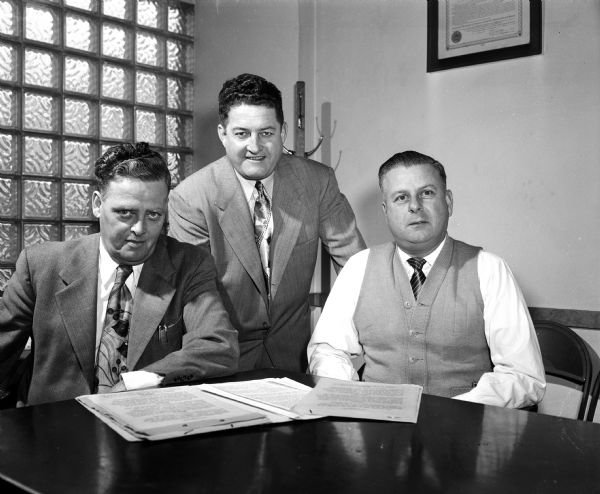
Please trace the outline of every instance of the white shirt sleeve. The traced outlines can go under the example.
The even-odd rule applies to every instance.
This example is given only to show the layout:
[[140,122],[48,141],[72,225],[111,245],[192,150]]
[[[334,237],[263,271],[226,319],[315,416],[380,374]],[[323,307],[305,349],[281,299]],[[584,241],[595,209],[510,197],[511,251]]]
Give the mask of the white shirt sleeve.
[[545,390],[545,374],[538,342],[526,303],[510,269],[503,259],[488,252],[480,251],[478,258],[478,271],[481,292],[484,304],[485,335],[490,351],[490,355],[493,365],[493,371],[483,374],[475,388],[467,393],[454,397],[458,399],[492,405],[517,408],[538,403],[543,397]]
[[129,390],[152,388],[158,387],[162,383],[164,376],[151,372],[141,370],[137,371],[132,371],[120,374],[126,389]]
[[369,253],[369,248],[356,254],[349,259],[338,275],[308,345],[307,352],[309,363],[309,372],[316,375],[346,380],[358,380],[358,375],[352,363],[352,359],[359,356],[363,353],[358,334],[354,325],[353,318],[361,288]]

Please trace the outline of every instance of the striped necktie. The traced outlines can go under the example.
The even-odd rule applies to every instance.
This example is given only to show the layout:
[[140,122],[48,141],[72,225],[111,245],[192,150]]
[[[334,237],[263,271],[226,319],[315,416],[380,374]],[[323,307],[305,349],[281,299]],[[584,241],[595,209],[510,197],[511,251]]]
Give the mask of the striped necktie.
[[422,270],[422,268],[426,261],[422,258],[410,258],[406,260],[413,269],[413,274],[410,280],[411,287],[416,301],[423,284],[425,283],[426,277]]
[[267,287],[267,291],[270,291],[270,274],[269,252],[272,235],[272,226],[271,215],[272,217],[271,205],[263,184],[261,181],[257,181],[255,185],[254,224],[255,241],[259,252],[265,280]]
[[115,283],[110,291],[104,325],[98,351],[98,359],[96,367],[97,393],[110,392],[111,388],[119,381],[121,372],[127,372],[127,358],[129,323],[133,303],[131,294],[125,282],[132,272],[132,267],[128,265],[118,265],[116,272]]

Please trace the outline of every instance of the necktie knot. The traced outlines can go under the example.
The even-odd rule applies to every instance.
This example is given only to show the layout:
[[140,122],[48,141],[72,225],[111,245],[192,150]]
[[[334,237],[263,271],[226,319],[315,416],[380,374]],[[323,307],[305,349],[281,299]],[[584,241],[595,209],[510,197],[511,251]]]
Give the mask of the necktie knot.
[[407,260],[408,264],[416,270],[422,270],[423,267],[426,262],[425,259],[421,258],[410,258],[408,259]]
[[132,273],[133,269],[131,265],[119,265],[116,270],[115,284],[120,287],[125,283],[127,279]]
[[255,183],[256,196],[255,194],[255,210],[258,209],[262,210],[262,215],[268,209],[270,209],[269,199],[266,194],[266,190],[263,183],[260,180]]

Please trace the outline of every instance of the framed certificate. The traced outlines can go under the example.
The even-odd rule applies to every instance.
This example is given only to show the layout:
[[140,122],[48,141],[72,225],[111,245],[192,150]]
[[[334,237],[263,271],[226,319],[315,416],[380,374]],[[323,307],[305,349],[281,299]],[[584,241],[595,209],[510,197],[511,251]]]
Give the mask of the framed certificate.
[[427,27],[427,71],[430,72],[471,65],[540,54],[542,50],[542,9],[541,0],[428,0]]

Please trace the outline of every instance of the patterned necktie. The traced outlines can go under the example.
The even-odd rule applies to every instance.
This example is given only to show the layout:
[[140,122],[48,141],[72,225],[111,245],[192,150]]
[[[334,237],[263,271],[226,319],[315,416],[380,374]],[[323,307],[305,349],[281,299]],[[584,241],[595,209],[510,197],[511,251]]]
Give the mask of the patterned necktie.
[[255,185],[254,224],[255,241],[258,248],[268,292],[270,288],[270,277],[269,250],[272,234],[272,227],[271,216],[272,214],[270,201],[266,194],[264,186],[261,181],[257,181]]
[[410,266],[414,269],[410,282],[413,293],[416,300],[423,285],[426,279],[426,277],[422,270],[422,268],[426,261],[422,258],[410,258],[406,260]]
[[102,334],[98,351],[98,360],[96,368],[97,392],[102,393],[108,392],[120,379],[120,374],[127,371],[126,361],[127,357],[129,324],[132,306],[132,296],[124,282],[132,272],[132,267],[128,265],[119,265],[116,270],[115,282],[109,294],[107,309]]

